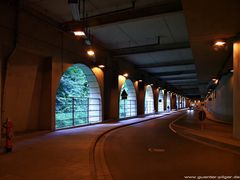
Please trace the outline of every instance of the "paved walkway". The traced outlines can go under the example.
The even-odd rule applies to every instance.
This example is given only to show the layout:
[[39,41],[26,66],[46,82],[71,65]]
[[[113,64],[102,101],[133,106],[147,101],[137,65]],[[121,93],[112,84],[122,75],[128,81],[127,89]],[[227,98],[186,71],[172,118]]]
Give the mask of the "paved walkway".
[[173,128],[178,132],[183,135],[193,138],[206,143],[236,152],[236,153],[240,153],[240,140],[234,139],[232,135],[232,125],[230,124],[226,124],[217,122],[210,120],[207,119],[202,122],[198,120],[198,111],[187,111],[187,112],[186,116],[173,123]]
[[44,132],[36,133],[15,138],[16,140],[13,152],[8,154],[0,153],[0,180],[28,180],[56,179],[60,180],[91,179],[91,168],[89,151],[95,142],[97,137],[110,129],[129,124],[148,120],[152,118],[163,116],[170,113],[163,113],[156,115],[151,115],[146,117],[120,121],[120,122],[101,124],[58,131],[48,133]]

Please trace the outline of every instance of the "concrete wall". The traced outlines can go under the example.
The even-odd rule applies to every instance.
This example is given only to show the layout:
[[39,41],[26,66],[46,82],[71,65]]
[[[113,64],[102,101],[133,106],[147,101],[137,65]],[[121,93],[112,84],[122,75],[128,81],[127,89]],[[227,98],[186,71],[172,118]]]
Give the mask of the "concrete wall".
[[15,132],[20,132],[28,130],[50,129],[50,124],[48,120],[50,118],[50,87],[51,81],[49,81],[50,77],[51,65],[49,66],[50,62],[42,57],[36,56],[33,54],[25,52],[21,50],[16,50],[12,55],[9,60],[6,79],[4,92],[5,92],[3,99],[4,101],[4,110],[3,119],[9,118],[13,120]]
[[206,109],[209,113],[208,112],[208,117],[214,120],[217,120],[229,123],[232,123],[233,119],[233,77],[232,73],[228,73],[227,75],[222,76],[222,77],[217,87],[215,92],[210,95],[210,98],[212,98],[212,101],[209,101],[208,98],[205,102]]

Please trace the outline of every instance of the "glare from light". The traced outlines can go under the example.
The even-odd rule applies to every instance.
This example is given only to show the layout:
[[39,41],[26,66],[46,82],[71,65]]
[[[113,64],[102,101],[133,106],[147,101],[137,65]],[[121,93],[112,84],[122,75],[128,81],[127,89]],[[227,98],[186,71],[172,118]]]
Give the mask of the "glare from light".
[[128,73],[124,73],[123,75],[126,79],[128,77]]
[[213,78],[212,81],[214,81],[214,82],[218,79]]
[[96,53],[92,50],[88,50],[87,53],[89,56],[94,56],[95,54]]
[[75,31],[73,32],[75,36],[80,37],[86,36],[85,32],[83,31]]
[[218,41],[217,41],[213,44],[216,46],[220,46],[218,47],[223,46],[227,43],[225,41],[220,40]]
[[235,71],[232,69],[229,71],[232,73]]
[[105,65],[98,65],[98,67],[102,69],[105,68]]
[[140,80],[137,81],[142,82],[141,78]]

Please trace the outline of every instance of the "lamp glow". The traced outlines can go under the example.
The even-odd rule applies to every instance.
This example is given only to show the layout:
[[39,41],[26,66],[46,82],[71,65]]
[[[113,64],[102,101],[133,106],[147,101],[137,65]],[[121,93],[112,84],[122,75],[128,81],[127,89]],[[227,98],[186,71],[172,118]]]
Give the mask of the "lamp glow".
[[126,79],[128,77],[128,73],[124,73],[123,75]]
[[102,69],[105,68],[105,65],[98,65],[98,67]]
[[96,53],[92,50],[88,50],[87,53],[89,56],[94,56],[95,54]]
[[142,82],[141,78],[140,80],[137,81]]
[[86,36],[85,32],[83,31],[75,31],[73,32],[75,36],[80,37]]
[[214,45],[220,47],[225,45],[227,43],[225,41],[219,40],[215,42]]

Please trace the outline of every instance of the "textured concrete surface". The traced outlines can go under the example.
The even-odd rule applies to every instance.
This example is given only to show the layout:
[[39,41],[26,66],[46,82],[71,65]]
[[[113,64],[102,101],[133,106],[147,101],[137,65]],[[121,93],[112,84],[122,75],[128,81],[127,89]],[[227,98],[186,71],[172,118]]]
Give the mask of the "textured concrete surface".
[[223,176],[233,176],[237,175],[240,176],[240,156],[233,153],[205,145],[182,137],[172,131],[168,128],[170,123],[180,117],[180,114],[174,114],[167,117],[157,119],[143,123],[134,125],[124,128],[122,128],[107,135],[104,148],[104,153],[107,165],[110,170],[113,179],[120,180],[127,180],[125,179],[134,180],[144,180],[148,179],[155,180],[174,180],[187,179],[186,177],[193,176],[197,179],[205,177],[204,179],[210,179],[206,176],[216,176],[215,180]]
[[198,111],[187,111],[187,112],[186,116],[173,123],[173,127],[177,132],[186,136],[191,136],[191,137],[196,139],[210,144],[216,146],[233,151],[240,154],[240,140],[238,139],[233,138],[232,132],[233,128],[231,124],[227,124],[221,123],[206,119],[203,122],[199,121],[198,116]]
[[89,151],[97,138],[100,134],[112,128],[113,128],[131,123],[137,122],[156,117],[163,116],[164,114],[158,115],[153,115],[141,118],[135,118],[114,123],[102,124],[58,131],[49,133],[44,132],[42,133],[35,133],[31,135],[27,135],[16,138],[13,152],[8,154],[0,153],[0,180],[9,180],[22,179],[26,180],[31,179],[37,180],[44,179],[72,179],[70,180],[79,179],[92,179],[91,170],[91,165]]

